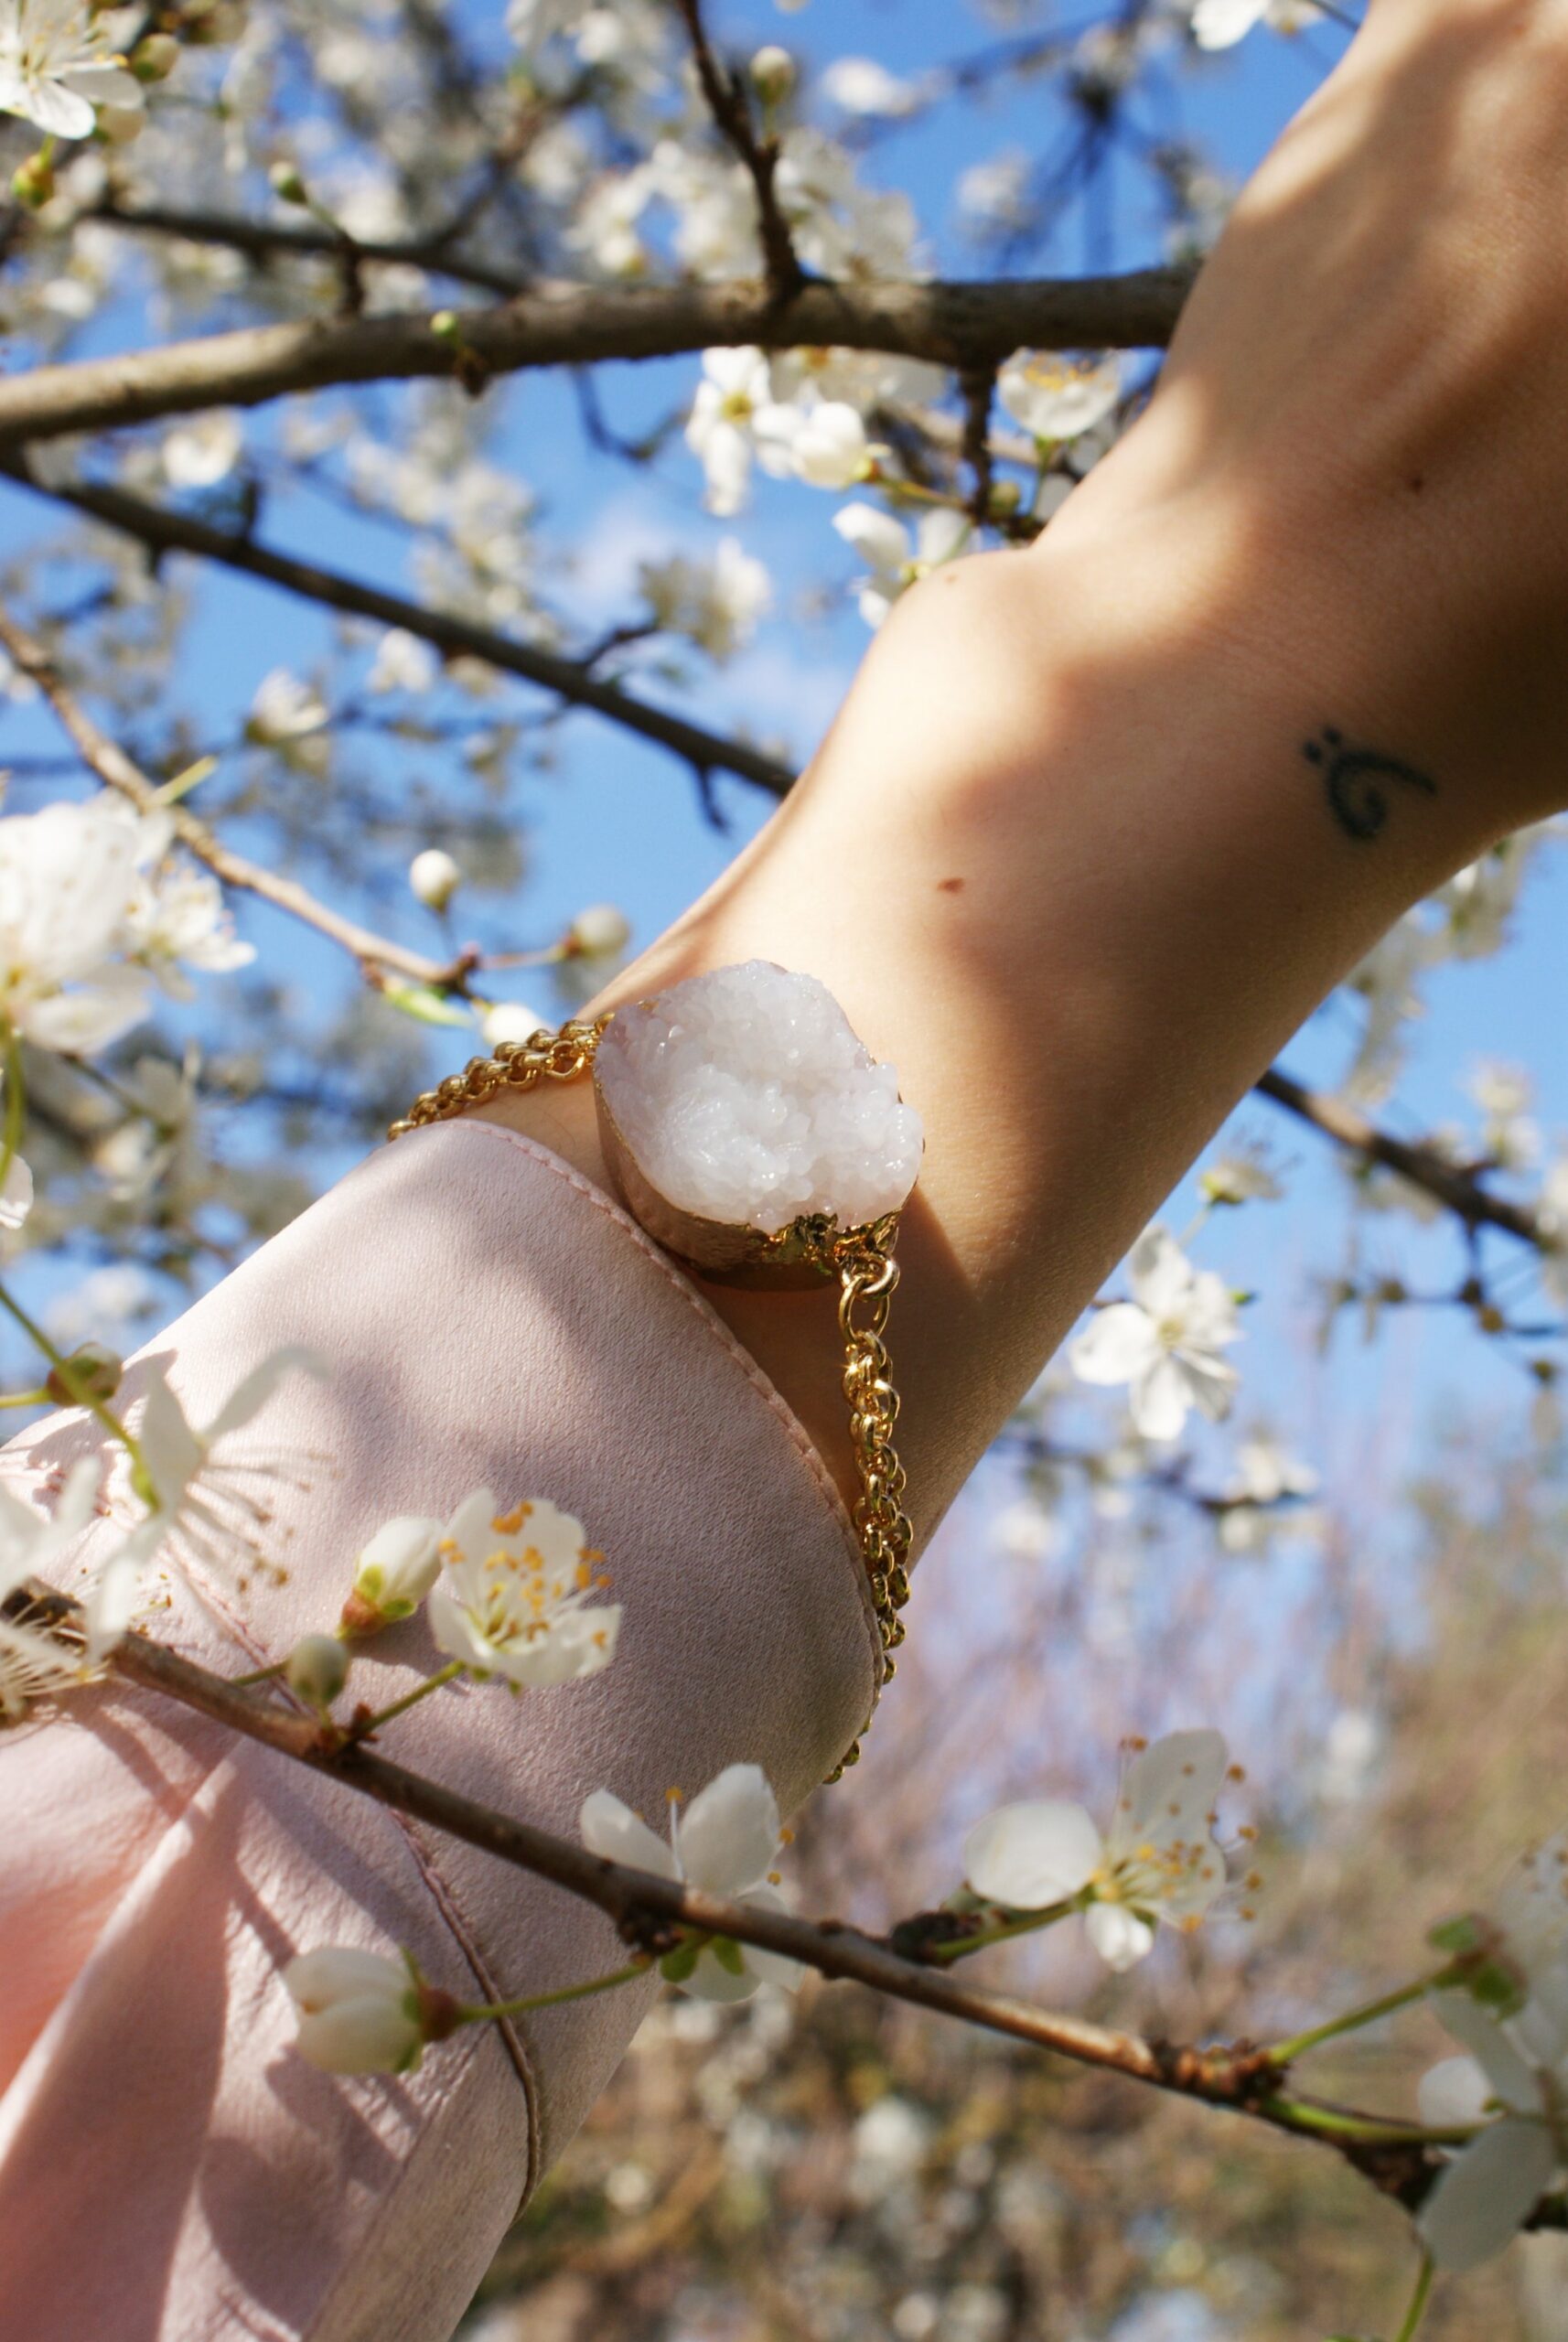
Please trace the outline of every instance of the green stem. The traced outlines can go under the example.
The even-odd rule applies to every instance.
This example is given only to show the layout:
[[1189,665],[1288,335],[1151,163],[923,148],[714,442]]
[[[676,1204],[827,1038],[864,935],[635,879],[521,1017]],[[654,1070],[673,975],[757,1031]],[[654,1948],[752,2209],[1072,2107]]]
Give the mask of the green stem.
[[228,1680],[231,1688],[246,1688],[278,1678],[285,1672],[288,1662],[285,1660]]
[[1087,1907],[1093,1897],[1082,1890],[1073,1896],[979,1933],[932,1947],[927,1957],[945,1964],[998,1942],[1006,1941],[1054,1924]]
[[648,1973],[650,1963],[647,1958],[639,1958],[617,1971],[601,1977],[533,1995],[491,2004],[465,2005],[460,2014],[459,2023],[472,2023],[515,2015],[588,1997],[620,1985]]
[[33,1391],[0,1397],[0,1409],[9,1409],[35,1405],[47,1402],[51,1397],[47,1389],[41,1387]]
[[1282,2042],[1273,2045],[1263,2053],[1269,2064],[1283,2067],[1323,2043],[1366,2025],[1424,1997],[1431,1989],[1445,1981],[1451,1971],[1444,1970],[1438,1976],[1423,1979]]
[[1273,2093],[1266,2100],[1267,2118],[1292,2131],[1337,2140],[1351,2140],[1369,2144],[1448,2145],[1465,2144],[1477,2133],[1477,2124],[1433,2130],[1413,2124],[1380,2121]]
[[1430,2256],[1423,2254],[1414,2290],[1404,2317],[1393,2342],[1412,2342],[1423,2320],[1429,2298],[1434,2275],[1434,2265]]
[[464,1662],[455,1659],[388,1706],[353,1724],[349,1728],[349,1738],[358,1740],[365,1737],[433,1692],[463,1673]]
[[137,1492],[152,1509],[156,1504],[156,1496],[140,1444],[103,1402],[79,1386],[79,1380],[65,1357],[5,1287],[0,1283],[0,1305],[39,1349],[77,1403],[84,1407],[124,1449],[132,1463]]
[[5,1058],[5,1099],[3,1150],[0,1154],[0,1194],[4,1191],[5,1185],[19,1152],[24,1131],[26,1099],[19,1039],[12,1027],[6,1031]]

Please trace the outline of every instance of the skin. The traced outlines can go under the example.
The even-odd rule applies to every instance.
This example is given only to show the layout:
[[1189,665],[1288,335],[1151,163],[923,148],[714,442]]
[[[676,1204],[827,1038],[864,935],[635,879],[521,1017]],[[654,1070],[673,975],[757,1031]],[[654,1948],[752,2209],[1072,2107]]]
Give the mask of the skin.
[[[1406,908],[1508,832],[1568,800],[1568,475],[1567,0],[1377,0],[1367,27],[1251,183],[1197,287],[1149,410],[1030,551],[983,554],[937,573],[900,601],[804,779],[733,867],[594,1004],[608,1008],[699,971],[760,955],[821,975],[926,1120],[927,1155],[898,1242],[903,1276],[891,1330],[909,1508],[923,1540],[1047,1358],[1208,1138],[1304,1018]],[[832,1296],[766,1295],[703,1288],[797,1412],[850,1494]],[[584,1084],[486,1108],[604,1181],[589,1088]],[[1325,732],[1398,763],[1376,835],[1354,835],[1330,800]]]

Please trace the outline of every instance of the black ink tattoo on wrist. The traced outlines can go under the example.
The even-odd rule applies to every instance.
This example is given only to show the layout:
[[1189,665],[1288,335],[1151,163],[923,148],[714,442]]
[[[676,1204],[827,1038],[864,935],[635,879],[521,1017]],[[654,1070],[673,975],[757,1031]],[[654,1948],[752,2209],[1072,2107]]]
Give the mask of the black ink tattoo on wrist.
[[1408,763],[1369,748],[1348,747],[1338,729],[1326,725],[1318,736],[1305,744],[1302,752],[1308,761],[1323,769],[1327,801],[1334,817],[1345,833],[1357,842],[1370,842],[1382,831],[1389,814],[1389,799],[1384,784],[1392,780],[1433,797],[1438,793],[1435,781]]

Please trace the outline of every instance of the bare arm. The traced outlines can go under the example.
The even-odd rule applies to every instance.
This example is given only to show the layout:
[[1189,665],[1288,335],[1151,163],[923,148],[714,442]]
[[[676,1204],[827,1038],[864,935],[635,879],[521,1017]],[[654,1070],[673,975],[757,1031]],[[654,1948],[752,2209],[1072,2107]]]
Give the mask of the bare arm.
[[[1372,23],[1253,181],[1201,284],[1151,410],[1032,553],[987,555],[936,575],[899,604],[803,784],[722,880],[603,996],[607,1005],[698,969],[761,954],[824,977],[875,1053],[894,1058],[929,1134],[920,1187],[906,1224],[895,1357],[906,1399],[900,1431],[918,1527],[928,1532],[1039,1367],[1173,1182],[1287,1036],[1404,909],[1502,833],[1558,803],[1568,633],[1568,457],[1562,451],[1568,268],[1555,224],[1568,145],[1568,11],[1530,0],[1470,0],[1439,10],[1380,0]],[[845,1477],[829,1301],[710,1293]],[[601,1176],[585,1095],[496,1107]]]

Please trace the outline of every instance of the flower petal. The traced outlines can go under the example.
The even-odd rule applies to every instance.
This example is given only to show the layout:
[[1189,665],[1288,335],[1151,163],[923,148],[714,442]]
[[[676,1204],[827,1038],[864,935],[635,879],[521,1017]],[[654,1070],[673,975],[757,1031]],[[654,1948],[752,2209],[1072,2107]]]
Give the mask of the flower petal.
[[1151,1441],[1167,1442],[1179,1436],[1196,1395],[1193,1380],[1183,1362],[1165,1353],[1134,1379],[1128,1397],[1133,1426],[1141,1436]]
[[1514,2111],[1533,2114],[1541,2103],[1538,2078],[1500,2025],[1466,1993],[1441,1993],[1434,1997],[1434,2011],[1445,2029],[1471,2054],[1484,2073],[1491,2096]]
[[1148,1314],[1134,1302],[1114,1303],[1095,1313],[1086,1328],[1070,1344],[1068,1354],[1072,1371],[1082,1380],[1095,1384],[1113,1384],[1129,1381],[1151,1370],[1163,1356],[1156,1330]]
[[1482,2067],[1472,2056],[1457,2056],[1442,2060],[1421,2076],[1417,2092],[1418,2110],[1422,2124],[1432,2129],[1445,2129],[1480,2123],[1486,2119],[1491,2089]]
[[579,1816],[580,1834],[586,1848],[597,1856],[672,1879],[680,1875],[674,1853],[667,1842],[656,1835],[641,1819],[607,1789],[593,1792],[585,1801]]
[[1108,1834],[1108,1845],[1113,1858],[1147,1841],[1164,1846],[1177,1839],[1188,1842],[1208,1841],[1210,1818],[1228,1764],[1228,1750],[1223,1735],[1212,1727],[1176,1731],[1155,1741],[1133,1758],[1124,1776],[1114,1821]]
[[1454,2272],[1471,2269],[1506,2248],[1552,2179],[1557,2153],[1547,2127],[1541,2122],[1506,2117],[1479,2133],[1443,2173],[1417,2218],[1417,2230],[1434,2262]]
[[1008,1805],[987,1817],[971,1831],[964,1843],[964,1875],[975,1893],[1012,1909],[1039,1909],[1070,1896],[1085,1885],[1103,1859],[1104,1848],[1099,1830],[1083,1806],[1062,1800],[1039,1800]]
[[1097,1954],[1114,1972],[1123,1972],[1147,1956],[1155,1943],[1155,1931],[1149,1924],[1121,1904],[1093,1904],[1085,1915],[1085,1929]]
[[[797,1990],[805,1972],[804,1965],[791,1957],[751,1945],[742,1947],[746,1966],[763,1981],[774,1982],[790,1991]],[[788,1913],[790,1905],[776,1887],[766,1884],[746,1894],[739,1898],[744,1905]]]
[[688,1880],[719,1896],[736,1896],[755,1887],[772,1864],[779,1843],[779,1821],[774,1791],[760,1766],[740,1762],[725,1768],[692,1801],[681,1816],[675,1834],[682,1872]]
[[1158,1318],[1184,1312],[1192,1289],[1195,1273],[1184,1252],[1163,1226],[1155,1223],[1144,1231],[1128,1255],[1129,1276],[1135,1300],[1153,1316]]

